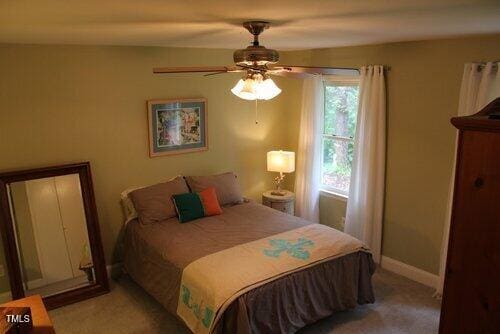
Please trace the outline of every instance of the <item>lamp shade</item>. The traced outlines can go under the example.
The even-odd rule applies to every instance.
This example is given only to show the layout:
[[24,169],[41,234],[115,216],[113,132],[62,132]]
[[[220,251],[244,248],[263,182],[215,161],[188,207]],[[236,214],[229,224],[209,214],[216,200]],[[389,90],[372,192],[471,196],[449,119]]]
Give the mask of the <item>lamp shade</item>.
[[267,171],[277,172],[290,173],[295,171],[295,153],[288,151],[283,151],[271,151],[267,153]]

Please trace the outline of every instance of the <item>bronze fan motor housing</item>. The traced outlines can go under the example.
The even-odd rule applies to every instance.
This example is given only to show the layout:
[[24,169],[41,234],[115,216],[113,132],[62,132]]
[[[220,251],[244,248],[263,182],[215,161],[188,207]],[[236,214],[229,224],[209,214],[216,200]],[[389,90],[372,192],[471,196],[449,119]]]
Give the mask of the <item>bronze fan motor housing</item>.
[[249,21],[242,24],[254,37],[253,44],[244,49],[236,50],[233,55],[234,62],[238,65],[247,66],[265,66],[268,64],[276,64],[279,60],[279,53],[275,50],[266,48],[266,47],[259,45],[258,37],[264,30],[269,28],[269,22],[261,21]]
[[228,73],[244,73],[245,78],[258,78],[264,80],[270,76],[278,76],[302,79],[312,75],[329,75],[336,74],[345,70],[353,71],[358,69],[346,69],[331,67],[306,66],[288,65],[274,66],[279,60],[279,55],[278,51],[264,47],[259,44],[259,35],[266,29],[270,28],[270,23],[265,21],[248,21],[243,23],[243,27],[247,29],[254,37],[251,45],[244,49],[236,50],[233,55],[235,66],[203,66],[181,67],[158,67],[153,69],[153,73],[162,74],[187,73],[206,73],[205,76],[210,76]]

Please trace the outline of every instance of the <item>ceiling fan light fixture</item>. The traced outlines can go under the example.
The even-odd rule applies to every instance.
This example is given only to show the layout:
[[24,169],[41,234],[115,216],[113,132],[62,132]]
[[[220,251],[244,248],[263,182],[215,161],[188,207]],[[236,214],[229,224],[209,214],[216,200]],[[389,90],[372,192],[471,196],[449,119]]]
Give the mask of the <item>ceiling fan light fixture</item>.
[[232,93],[240,98],[247,100],[269,100],[275,97],[281,93],[281,89],[275,84],[273,80],[268,77],[264,79],[263,75],[259,73],[254,73],[252,74],[248,74],[244,80],[240,79],[237,83],[231,90]]

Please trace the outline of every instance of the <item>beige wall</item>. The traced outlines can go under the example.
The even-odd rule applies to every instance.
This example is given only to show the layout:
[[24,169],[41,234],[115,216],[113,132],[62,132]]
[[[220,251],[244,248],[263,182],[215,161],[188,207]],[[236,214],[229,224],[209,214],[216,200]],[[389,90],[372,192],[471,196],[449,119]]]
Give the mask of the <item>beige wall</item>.
[[[286,124],[289,105],[287,99],[292,92],[288,89],[272,101],[258,102],[259,125],[254,124],[254,103],[242,100],[232,95],[229,90],[240,77],[236,74],[215,76],[206,78],[199,74],[171,75],[152,75],[153,66],[223,65],[232,63],[232,50],[178,49],[147,47],[38,46],[0,45],[0,171],[60,164],[87,160],[91,162],[100,223],[107,263],[119,261],[120,256],[115,246],[122,227],[122,213],[119,201],[119,193],[128,187],[155,183],[179,174],[190,175],[217,173],[231,170],[237,172],[246,196],[259,200],[262,192],[272,186],[273,173],[266,172],[266,151],[273,149],[287,148],[288,136]],[[147,125],[145,104],[149,98],[204,97],[208,99],[208,132],[210,149],[206,152],[153,158],[148,158]],[[277,80],[280,86],[297,85]]]
[[[119,192],[130,186],[154,183],[178,174],[205,174],[233,170],[239,174],[245,195],[258,200],[262,191],[271,187],[274,174],[265,172],[265,152],[272,149],[297,149],[301,94],[301,80],[277,79],[283,93],[272,101],[259,103],[259,125],[254,125],[254,104],[236,98],[228,91],[240,76],[234,74],[205,78],[196,74],[164,76],[150,74],[153,66],[221,65],[232,63],[232,50],[177,49],[145,47],[39,46],[2,45],[0,52],[0,170],[25,168],[87,160],[91,162],[104,247],[108,263],[119,261],[120,256],[115,246],[122,227],[122,215],[119,203]],[[500,54],[500,35],[482,37],[289,52],[282,54],[282,63],[356,67],[366,64],[384,64],[392,67],[388,74],[388,133],[387,172],[383,254],[430,272],[437,273],[442,232],[453,153],[454,131],[448,121],[456,112],[463,64],[470,61],[497,59]],[[208,98],[209,138],[210,148],[207,152],[149,159],[147,151],[146,99],[157,98],[194,97],[199,96]],[[323,197],[320,204],[322,222],[336,226],[346,206]],[[293,186],[293,173],[287,177],[288,188]]]
[[[459,91],[464,63],[473,61],[498,60],[500,55],[500,35],[429,41],[395,43],[379,45],[310,50],[296,56],[308,64],[319,66],[357,67],[368,64],[382,64],[392,67],[387,74],[388,114],[385,213],[383,232],[383,255],[387,256],[432,273],[438,273],[440,250],[452,164],[455,132],[448,120],[457,113]],[[345,215],[343,207],[330,198],[323,197],[320,202],[322,222],[334,226],[339,216]],[[294,124],[294,129],[290,133],[298,133],[298,124]],[[296,135],[290,135],[291,139],[296,141]]]

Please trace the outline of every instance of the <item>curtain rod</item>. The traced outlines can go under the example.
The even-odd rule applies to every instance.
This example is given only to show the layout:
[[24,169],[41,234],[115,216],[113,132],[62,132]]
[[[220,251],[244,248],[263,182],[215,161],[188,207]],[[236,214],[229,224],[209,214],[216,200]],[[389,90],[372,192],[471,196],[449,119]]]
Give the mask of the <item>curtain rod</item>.
[[500,61],[500,60],[496,60],[492,61],[486,61],[472,62],[475,63],[479,64],[479,66],[486,66],[488,62],[489,63],[493,63],[493,66],[498,66],[498,64]]
[[[477,71],[479,72],[483,70],[483,68],[485,68],[489,62],[476,62],[474,63],[478,64]],[[494,68],[498,69],[499,67],[499,65],[498,65],[500,61],[492,61],[490,62],[494,64],[492,64],[492,68]]]
[[[380,65],[383,67],[384,71],[389,71],[391,70],[391,66],[385,65]],[[375,66],[373,65],[365,65],[368,66]],[[360,69],[359,67],[358,72]]]
[[[359,72],[361,68],[362,67],[357,68],[343,67],[330,67],[332,68],[342,70],[354,70]],[[391,70],[391,66],[383,65],[382,65],[384,70],[389,71]],[[368,66],[375,66],[373,65],[365,65]]]

